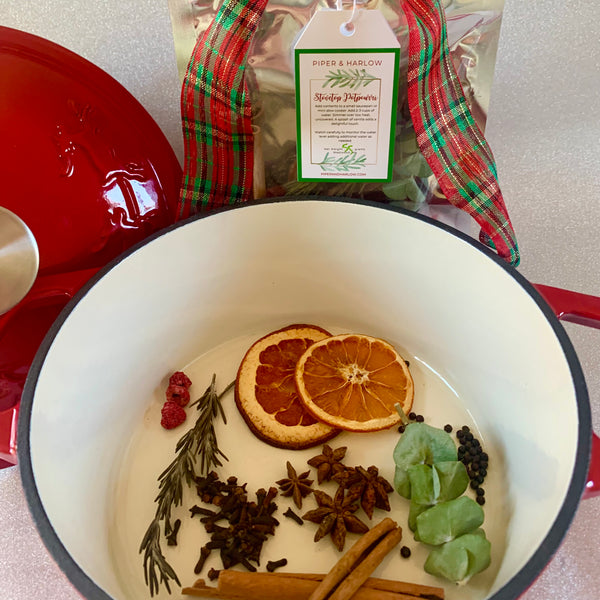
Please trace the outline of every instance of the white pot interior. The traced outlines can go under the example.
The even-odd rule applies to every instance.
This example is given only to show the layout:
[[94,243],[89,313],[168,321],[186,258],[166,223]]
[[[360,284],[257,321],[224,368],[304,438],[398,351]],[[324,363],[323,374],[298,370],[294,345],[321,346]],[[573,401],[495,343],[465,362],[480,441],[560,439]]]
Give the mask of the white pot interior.
[[[492,568],[459,592],[448,586],[447,598],[504,598],[502,588],[526,565],[551,530],[569,489],[578,450],[579,420],[572,360],[565,356],[564,342],[528,290],[509,270],[462,238],[409,215],[361,204],[318,201],[295,201],[247,206],[185,223],[143,245],[116,264],[81,297],[39,355],[25,393],[32,398],[29,442],[32,479],[28,495],[42,533],[58,561],[79,588],[91,598],[105,598],[100,591],[80,581],[88,578],[114,600],[138,600],[144,592],[141,559],[136,548],[152,515],[157,476],[173,457],[169,453],[182,431],[165,432],[158,424],[166,376],[207,356],[194,381],[196,397],[204,390],[214,369],[224,386],[235,371],[247,345],[268,332],[291,323],[313,323],[337,332],[361,332],[387,339],[408,355],[416,372],[415,408],[438,427],[453,418],[474,424],[492,457],[485,527],[494,547]],[[230,398],[230,425],[221,431],[229,470],[259,485],[258,464],[262,473],[285,463],[285,451],[273,450],[242,430]],[[344,444],[379,461],[380,471],[394,474],[391,456],[395,431],[344,439]],[[286,554],[299,557],[290,570],[328,570],[322,565],[336,556],[312,545],[311,535]],[[381,566],[380,576],[441,584],[420,570],[418,552],[410,567],[390,561]],[[183,570],[196,562],[199,543],[173,558]],[[392,517],[405,524],[408,503],[398,497]],[[196,578],[190,571],[179,573],[185,586]],[[140,459],[140,444],[155,448]],[[275,474],[261,486],[272,485]]]

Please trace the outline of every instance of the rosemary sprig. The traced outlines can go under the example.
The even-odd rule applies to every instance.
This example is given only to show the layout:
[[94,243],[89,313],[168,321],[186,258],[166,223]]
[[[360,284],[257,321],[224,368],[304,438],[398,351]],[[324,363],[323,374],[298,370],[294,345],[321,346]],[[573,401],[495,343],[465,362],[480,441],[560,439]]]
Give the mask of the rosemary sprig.
[[158,477],[159,491],[155,500],[157,504],[155,517],[148,527],[138,551],[145,554],[143,564],[145,581],[149,588],[151,596],[158,592],[160,583],[164,584],[170,594],[169,580],[173,580],[180,586],[178,577],[163,555],[160,545],[160,521],[164,521],[165,536],[172,532],[171,511],[174,506],[181,506],[183,497],[183,482],[191,487],[197,474],[195,469],[196,457],[200,455],[200,476],[204,475],[214,466],[222,466],[221,459],[228,459],[218,447],[214,426],[214,420],[219,413],[226,424],[226,420],[221,401],[222,397],[232,388],[234,382],[230,383],[219,396],[216,391],[216,377],[214,374],[211,383],[202,396],[189,406],[197,405],[197,409],[200,413],[193,428],[186,432],[178,441],[175,450],[176,456],[170,464]]
[[336,71],[330,71],[327,76],[322,88],[327,86],[343,88],[348,87],[351,89],[356,89],[360,87],[365,87],[378,78],[368,73],[367,73],[365,69],[354,69],[346,70],[339,69]]
[[232,388],[235,382],[231,382],[219,396],[216,392],[216,377],[214,374],[211,384],[207,389],[202,397],[197,401],[203,408],[199,417],[193,430],[197,446],[196,455],[200,455],[200,476],[206,476],[212,467],[222,466],[221,458],[227,461],[228,460],[224,453],[218,448],[214,426],[214,420],[219,413],[223,421],[226,425],[226,419],[221,402],[221,398]]
[[[151,597],[158,592],[160,583],[163,583],[168,593],[171,593],[169,581],[172,580],[181,585],[176,573],[166,560],[161,550],[160,543],[160,527],[159,520],[156,516],[148,528],[141,543],[140,552],[144,551],[144,560],[143,564],[145,581],[150,590]],[[157,569],[160,576],[160,582],[157,575]]]
[[318,164],[324,172],[347,172],[350,170],[355,170],[364,167],[366,160],[366,155],[357,156],[359,155],[357,153],[345,154],[336,159],[335,156],[330,156],[327,151],[323,160]]

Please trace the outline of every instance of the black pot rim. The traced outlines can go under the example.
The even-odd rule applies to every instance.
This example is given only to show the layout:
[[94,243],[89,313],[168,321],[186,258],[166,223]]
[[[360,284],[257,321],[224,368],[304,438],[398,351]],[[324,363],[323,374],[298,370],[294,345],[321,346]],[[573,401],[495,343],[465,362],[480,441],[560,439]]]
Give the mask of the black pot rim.
[[17,436],[18,442],[18,463],[28,506],[41,537],[53,558],[77,590],[88,600],[114,600],[95,583],[76,562],[62,543],[46,513],[36,485],[31,459],[29,434],[32,408],[38,377],[50,347],[59,330],[72,311],[94,285],[107,273],[137,250],[161,236],[187,224],[229,210],[237,210],[257,205],[286,202],[318,201],[357,204],[399,213],[420,220],[443,230],[469,244],[505,270],[532,298],[551,326],[562,348],[570,370],[577,402],[578,438],[574,469],[564,501],[546,537],[525,565],[487,600],[515,600],[532,584],[549,562],[561,543],[574,517],[587,481],[592,441],[592,427],[590,403],[583,373],[577,356],[570,340],[558,319],[533,285],[513,267],[474,239],[450,226],[425,216],[393,206],[357,199],[302,196],[263,199],[241,204],[226,206],[213,211],[198,214],[168,226],[128,249],[97,272],[77,293],[60,314],[46,335],[31,365],[21,399]]

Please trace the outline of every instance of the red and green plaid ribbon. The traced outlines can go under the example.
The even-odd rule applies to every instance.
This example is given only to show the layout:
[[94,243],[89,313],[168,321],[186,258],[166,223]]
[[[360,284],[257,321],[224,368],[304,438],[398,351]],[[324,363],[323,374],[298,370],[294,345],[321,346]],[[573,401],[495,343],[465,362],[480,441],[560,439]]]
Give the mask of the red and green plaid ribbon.
[[181,219],[205,209],[249,200],[252,196],[253,150],[252,115],[244,75],[248,49],[268,0],[225,0],[212,23],[196,43],[183,83],[181,105],[185,164],[177,218]]
[[[184,174],[177,218],[184,218],[201,210],[248,200],[252,197],[253,152],[252,113],[244,78],[245,64],[249,46],[268,0],[225,0],[213,22],[196,43],[184,81],[181,106],[185,156]],[[486,140],[472,117],[449,53],[444,10],[439,0],[402,0],[409,26],[408,103],[419,147],[449,202],[470,214],[481,227],[481,240],[496,249],[499,255],[515,266],[519,261],[519,253],[515,236],[499,187],[494,159]]]
[[519,264],[519,252],[516,239],[497,180],[496,165],[491,151],[482,133],[474,120],[466,102],[463,90],[450,57],[446,31],[445,14],[439,0],[403,0],[409,27],[408,104],[419,147],[448,201],[470,214],[480,226],[482,231],[481,240],[496,249],[500,256],[515,266]]

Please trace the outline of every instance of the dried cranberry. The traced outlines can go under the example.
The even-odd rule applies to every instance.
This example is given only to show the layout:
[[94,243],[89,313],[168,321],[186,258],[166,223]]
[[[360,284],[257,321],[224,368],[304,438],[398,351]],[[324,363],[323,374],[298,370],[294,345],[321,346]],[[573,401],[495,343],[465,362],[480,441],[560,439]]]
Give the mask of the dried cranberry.
[[180,386],[185,388],[189,388],[192,384],[191,380],[187,376],[183,371],[177,371],[172,374],[169,380],[169,385]]
[[182,424],[186,419],[186,414],[184,409],[180,405],[173,401],[166,401],[161,410],[161,416],[162,414],[161,423],[162,427],[166,429],[172,429]]
[[188,404],[190,399],[190,395],[188,389],[184,387],[171,384],[168,387],[166,391],[166,400],[175,402],[179,405],[183,407]]

